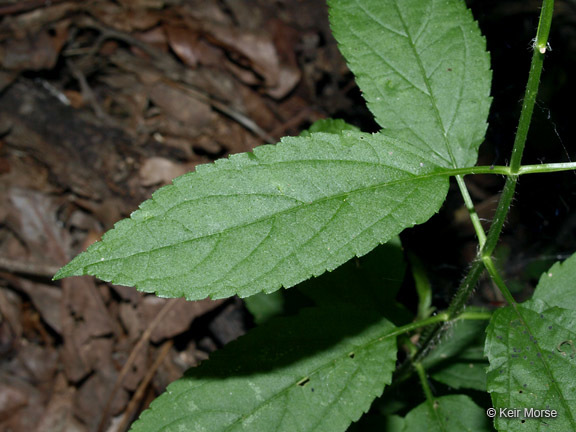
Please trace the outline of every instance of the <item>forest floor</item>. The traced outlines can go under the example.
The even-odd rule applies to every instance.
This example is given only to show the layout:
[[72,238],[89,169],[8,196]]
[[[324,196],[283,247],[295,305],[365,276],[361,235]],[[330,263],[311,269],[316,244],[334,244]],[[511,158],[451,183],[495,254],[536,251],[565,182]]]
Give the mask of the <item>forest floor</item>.
[[[30,0],[0,2],[0,431],[123,431],[171,381],[247,330],[252,322],[240,299],[188,302],[181,299],[166,300],[87,277],[50,281],[55,272],[151,195],[154,190],[199,165],[298,133],[320,118],[341,117],[369,132],[378,131],[329,30],[326,1],[210,0]],[[571,188],[574,180],[550,176],[559,200],[548,203],[546,185],[524,182],[513,218],[519,229],[506,234],[498,255],[509,279],[521,275],[515,292],[521,297],[529,293],[540,271],[574,247],[572,207],[576,200]],[[491,118],[501,131],[490,132],[480,159],[482,164],[506,163],[525,80],[538,2],[474,2],[486,29],[495,69],[511,51],[522,57],[520,72],[495,72],[494,106]],[[446,303],[475,250],[474,233],[463,215],[461,201],[456,194],[426,228],[416,228],[402,238],[427,264],[438,300]],[[559,3],[564,56],[549,68],[550,79],[537,120],[543,126],[538,138],[552,148],[545,156],[549,162],[569,159],[570,123],[574,118],[559,109],[551,121],[549,107],[562,106],[564,98],[574,93],[566,78],[574,68],[576,41],[573,33],[576,12],[568,1]],[[468,182],[483,217],[490,220],[503,179],[483,175]],[[503,301],[488,284],[484,284],[477,303],[497,306]],[[511,40],[501,38],[502,23],[524,29]],[[425,251],[422,237],[445,244],[445,252]],[[547,204],[535,214],[529,212],[536,201]],[[541,161],[540,146],[529,157]]]

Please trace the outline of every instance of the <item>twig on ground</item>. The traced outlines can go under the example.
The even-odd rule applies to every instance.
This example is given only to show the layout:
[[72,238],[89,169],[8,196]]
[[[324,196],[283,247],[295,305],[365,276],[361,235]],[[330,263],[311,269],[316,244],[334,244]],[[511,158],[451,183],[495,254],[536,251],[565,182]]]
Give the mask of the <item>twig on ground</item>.
[[97,430],[99,432],[104,431],[108,419],[111,406],[117,392],[135,360],[137,356],[150,338],[153,331],[175,304],[178,299],[173,299],[167,301],[151,323],[148,326],[142,334],[136,345],[133,348],[129,356],[121,370],[116,380],[102,414]]
[[12,260],[4,257],[0,257],[0,269],[13,273],[17,273],[47,278],[51,279],[60,267],[41,263],[27,262]]
[[117,430],[122,431],[126,430],[127,425],[131,418],[131,417],[137,406],[141,401],[145,394],[146,389],[164,360],[173,345],[173,341],[169,340],[162,345],[156,358],[152,366],[148,370],[145,376],[139,385],[125,410]]

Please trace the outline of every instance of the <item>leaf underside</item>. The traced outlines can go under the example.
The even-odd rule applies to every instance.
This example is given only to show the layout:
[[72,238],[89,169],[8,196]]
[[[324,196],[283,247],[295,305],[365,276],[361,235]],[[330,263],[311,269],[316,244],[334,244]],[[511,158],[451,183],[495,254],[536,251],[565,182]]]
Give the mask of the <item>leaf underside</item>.
[[[542,277],[532,300],[514,307],[506,307],[495,312],[488,328],[485,351],[490,361],[487,380],[488,390],[491,394],[494,408],[521,409],[521,415],[517,418],[495,418],[495,424],[498,430],[515,431],[576,430],[576,376],[573,371],[576,364],[576,327],[576,309],[574,305],[574,276],[576,272],[576,254],[562,264],[556,264]],[[557,410],[557,418],[526,418],[524,408]],[[557,304],[560,299],[567,299],[563,305]]]
[[221,298],[236,294],[245,297],[262,291],[273,292],[282,286],[290,287],[308,278],[336,268],[354,256],[361,256],[405,229],[428,219],[439,209],[447,193],[448,177],[431,162],[429,153],[408,149],[405,144],[381,135],[347,131],[341,135],[317,133],[307,137],[284,138],[279,145],[257,147],[254,152],[235,155],[210,165],[199,166],[196,171],[176,179],[173,184],[160,189],[127,219],[120,222],[99,241],[62,269],[55,278],[87,274],[121,285],[127,285],[165,297],[184,297],[188,299]]
[[341,50],[351,69],[372,113],[386,134],[403,140],[423,150],[430,152],[436,164],[452,168],[471,166],[476,163],[478,148],[484,137],[487,117],[491,100],[489,96],[491,77],[489,56],[485,49],[485,41],[464,2],[459,0],[329,0],[332,28]]
[[344,431],[352,421],[356,421],[369,407],[373,399],[381,394],[386,384],[390,383],[396,360],[396,338],[387,336],[395,327],[383,318],[353,307],[336,308],[310,309],[298,316],[275,319],[257,328],[213,355],[209,361],[187,372],[183,378],[169,385],[166,392],[158,398],[133,426],[135,432],[166,430],[205,431],[276,431],[280,432],[319,431],[333,432]]

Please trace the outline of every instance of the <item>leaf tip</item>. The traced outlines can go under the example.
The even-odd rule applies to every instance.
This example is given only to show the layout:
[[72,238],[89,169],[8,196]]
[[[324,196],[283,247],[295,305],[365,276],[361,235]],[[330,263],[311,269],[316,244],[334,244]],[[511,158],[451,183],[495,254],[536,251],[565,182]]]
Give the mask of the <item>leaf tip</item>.
[[58,270],[52,279],[54,281],[62,279],[73,276],[81,276],[86,274],[84,270],[84,266],[78,264],[78,256]]

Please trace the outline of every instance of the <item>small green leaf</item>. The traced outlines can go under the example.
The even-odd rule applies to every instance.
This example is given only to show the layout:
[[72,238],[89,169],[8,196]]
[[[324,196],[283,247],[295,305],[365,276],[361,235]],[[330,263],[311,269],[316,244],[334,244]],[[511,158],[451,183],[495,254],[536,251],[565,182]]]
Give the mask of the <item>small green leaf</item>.
[[[483,340],[484,333],[488,322],[481,320],[461,320],[455,322],[451,328],[447,330],[445,335],[432,352],[424,359],[423,364],[424,368],[428,370],[447,359],[451,358],[463,352],[469,348],[477,345],[480,340]],[[481,308],[471,308],[467,311],[481,311]]]
[[437,398],[434,402],[434,407],[432,407],[426,402],[420,405],[408,413],[405,419],[405,424],[403,432],[419,432],[423,431],[434,432],[482,432],[491,430],[490,423],[483,409],[477,406],[468,396],[460,395],[453,395]]
[[[483,351],[487,321],[481,320],[462,320],[454,323],[435,349],[424,359],[423,364],[432,378],[449,386],[456,389],[465,388],[486,391],[486,371],[488,364]],[[481,311],[477,308],[469,308],[468,311]]]
[[121,285],[134,286],[142,291],[154,292],[163,297],[185,297],[190,300],[208,297],[221,298],[236,294],[245,297],[262,291],[273,292],[282,286],[288,287],[337,267],[355,256],[362,256],[407,228],[427,220],[438,210],[447,195],[448,173],[431,162],[429,153],[407,149],[405,144],[379,134],[373,135],[349,131],[341,135],[317,133],[308,137],[284,138],[281,144],[257,147],[253,153],[238,154],[209,165],[199,166],[196,171],[176,179],[173,184],[158,191],[127,219],[120,222],[99,241],[59,271],[55,278],[87,274]]
[[[495,312],[488,328],[485,351],[490,362],[487,379],[488,390],[491,394],[494,407],[498,411],[502,409],[519,410],[513,417],[496,416],[495,425],[498,430],[522,431],[556,430],[561,431],[576,430],[576,377],[574,370],[576,363],[576,349],[573,343],[576,339],[576,331],[574,327],[576,320],[576,311],[547,305],[543,300],[535,299],[513,307],[506,307]],[[525,409],[546,410],[556,410],[557,418],[531,418]]]
[[424,266],[420,259],[414,253],[408,253],[408,259],[410,262],[410,266],[416,289],[418,296],[418,308],[417,319],[421,320],[429,317],[434,311],[434,307],[432,307],[432,287]]
[[464,2],[460,0],[331,0],[331,23],[334,34],[372,113],[387,135],[402,139],[411,145],[430,152],[436,164],[447,167],[461,167],[474,165],[477,158],[477,151],[486,131],[486,121],[491,100],[489,96],[491,76],[489,56],[485,49],[485,41]]
[[253,317],[256,324],[261,324],[273,317],[282,314],[284,310],[284,295],[283,291],[276,291],[269,294],[263,293],[259,293],[249,297],[244,300],[246,307]]
[[300,135],[301,136],[309,137],[312,133],[321,132],[339,134],[341,134],[346,131],[354,131],[358,132],[361,130],[359,128],[353,125],[347,123],[341,119],[320,119],[313,123],[308,130],[303,131]]
[[132,427],[134,432],[161,431],[287,431],[323,431],[330,432],[345,431],[350,423],[359,419],[389,382],[396,363],[396,338],[390,335],[395,326],[382,318],[353,307],[308,309],[299,316],[273,319],[212,355],[210,360],[188,371],[184,377],[168,386],[166,392],[153,402],[150,407]]
[[484,355],[483,347],[479,346],[473,346],[430,371],[430,374],[433,379],[449,386],[454,389],[459,389],[466,388],[486,392],[486,371],[488,363]]

